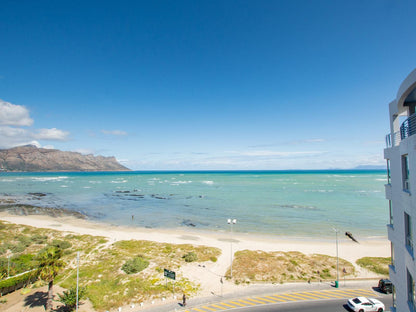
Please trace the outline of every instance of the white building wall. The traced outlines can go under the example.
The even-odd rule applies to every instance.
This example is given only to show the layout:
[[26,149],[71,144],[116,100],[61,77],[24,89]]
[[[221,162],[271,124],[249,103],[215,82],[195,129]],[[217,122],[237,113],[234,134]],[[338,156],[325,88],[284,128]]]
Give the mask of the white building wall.
[[[411,217],[412,222],[411,231],[413,239],[416,242],[416,134],[402,140],[397,133],[400,129],[399,119],[398,116],[408,116],[408,107],[402,105],[409,94],[416,86],[416,69],[405,79],[400,88],[395,100],[389,104],[390,122],[391,135],[393,142],[393,146],[385,149],[384,154],[385,159],[390,159],[390,184],[386,186],[386,198],[391,201],[393,216],[392,224],[388,224],[388,237],[391,242],[394,249],[394,258],[390,267],[390,278],[394,285],[395,289],[395,308],[391,310],[403,312],[416,311],[416,303],[409,301],[408,272],[416,282],[416,264],[415,260],[416,250],[416,243],[413,244],[413,252],[409,252],[409,248],[406,247],[406,241],[405,212]],[[403,171],[402,156],[407,154],[409,167],[409,188],[407,191],[403,189]],[[393,138],[397,138],[396,145]]]

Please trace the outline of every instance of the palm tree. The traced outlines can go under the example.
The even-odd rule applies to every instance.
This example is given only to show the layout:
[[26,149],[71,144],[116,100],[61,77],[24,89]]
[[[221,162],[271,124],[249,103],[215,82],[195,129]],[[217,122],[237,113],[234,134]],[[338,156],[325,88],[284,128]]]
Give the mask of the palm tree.
[[37,273],[40,279],[48,283],[48,295],[46,305],[46,311],[50,311],[52,309],[53,291],[53,283],[54,279],[65,264],[65,262],[60,259],[62,255],[62,250],[54,246],[49,246],[42,250],[37,256],[38,266]]

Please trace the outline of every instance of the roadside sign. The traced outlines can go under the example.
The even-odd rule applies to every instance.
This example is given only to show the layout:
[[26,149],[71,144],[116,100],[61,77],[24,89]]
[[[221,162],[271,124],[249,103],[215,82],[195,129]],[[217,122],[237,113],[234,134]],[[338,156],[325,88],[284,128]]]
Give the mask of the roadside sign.
[[164,269],[164,277],[169,278],[175,280],[176,278],[176,273],[173,271],[169,271],[171,270]]

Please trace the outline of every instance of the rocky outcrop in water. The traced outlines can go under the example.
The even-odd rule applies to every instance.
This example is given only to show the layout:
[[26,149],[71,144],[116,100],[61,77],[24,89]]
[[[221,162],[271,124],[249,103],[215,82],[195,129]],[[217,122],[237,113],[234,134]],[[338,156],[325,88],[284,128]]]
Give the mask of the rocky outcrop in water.
[[14,172],[39,172],[48,171],[52,172],[67,171],[127,171],[131,170],[118,163],[114,157],[95,156],[91,154],[87,155],[83,155],[79,153],[62,151],[55,149],[38,148],[32,145],[27,145],[8,149],[0,150],[0,170]]

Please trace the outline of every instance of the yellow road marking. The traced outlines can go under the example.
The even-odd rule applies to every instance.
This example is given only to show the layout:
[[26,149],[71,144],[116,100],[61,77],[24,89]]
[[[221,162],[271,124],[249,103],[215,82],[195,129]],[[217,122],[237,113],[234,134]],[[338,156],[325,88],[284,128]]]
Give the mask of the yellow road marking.
[[224,303],[226,302],[220,302],[222,303],[217,303],[223,305],[224,305],[228,307],[234,308],[236,307],[230,304]]
[[283,302],[287,301],[282,299],[281,299],[270,296],[266,296],[264,297],[279,301]]
[[260,304],[264,304],[266,302],[258,300],[251,298],[247,298],[244,300],[249,300]]
[[286,301],[289,300],[293,301],[297,301],[298,300],[290,297],[289,298],[286,294],[282,294],[280,295],[276,295],[277,298],[282,298],[286,300]]
[[286,294],[283,295],[287,296],[292,297],[303,300],[306,300],[306,298],[302,297],[298,294],[296,293],[291,294],[293,293],[288,294],[290,293]]
[[234,304],[244,307],[247,306],[238,302],[233,301],[229,301],[230,303]]
[[252,305],[257,305],[255,303],[249,302],[242,299],[241,299],[237,301],[245,303]]
[[201,312],[213,311],[224,310],[228,310],[228,308],[235,308],[238,306],[245,307],[249,305],[254,306],[262,304],[282,302],[308,300],[310,299],[315,300],[319,299],[344,298],[350,296],[355,296],[375,294],[373,290],[359,289],[338,289],[328,290],[322,289],[324,290],[318,290],[301,292],[291,293],[286,293],[267,296],[248,298],[240,299],[233,301],[215,303],[208,306],[204,306],[197,308],[192,308],[191,310],[187,310],[184,312],[190,312],[194,311]]
[[296,293],[297,295],[311,299],[316,299],[316,297],[310,295],[304,292],[300,292],[302,293]]
[[212,304],[212,306],[223,310],[226,310],[228,308],[222,307],[220,305],[216,304]]
[[319,298],[328,298],[326,299],[332,298],[327,295],[323,294],[318,291],[312,291],[310,292],[306,292],[304,293],[308,294],[312,296],[315,296]]
[[267,297],[254,297],[257,299],[262,300],[268,302],[274,303],[277,301],[273,301],[271,300],[265,298]]
[[211,308],[208,306],[204,306],[200,308],[205,309],[207,309],[211,311],[216,311],[216,309]]

